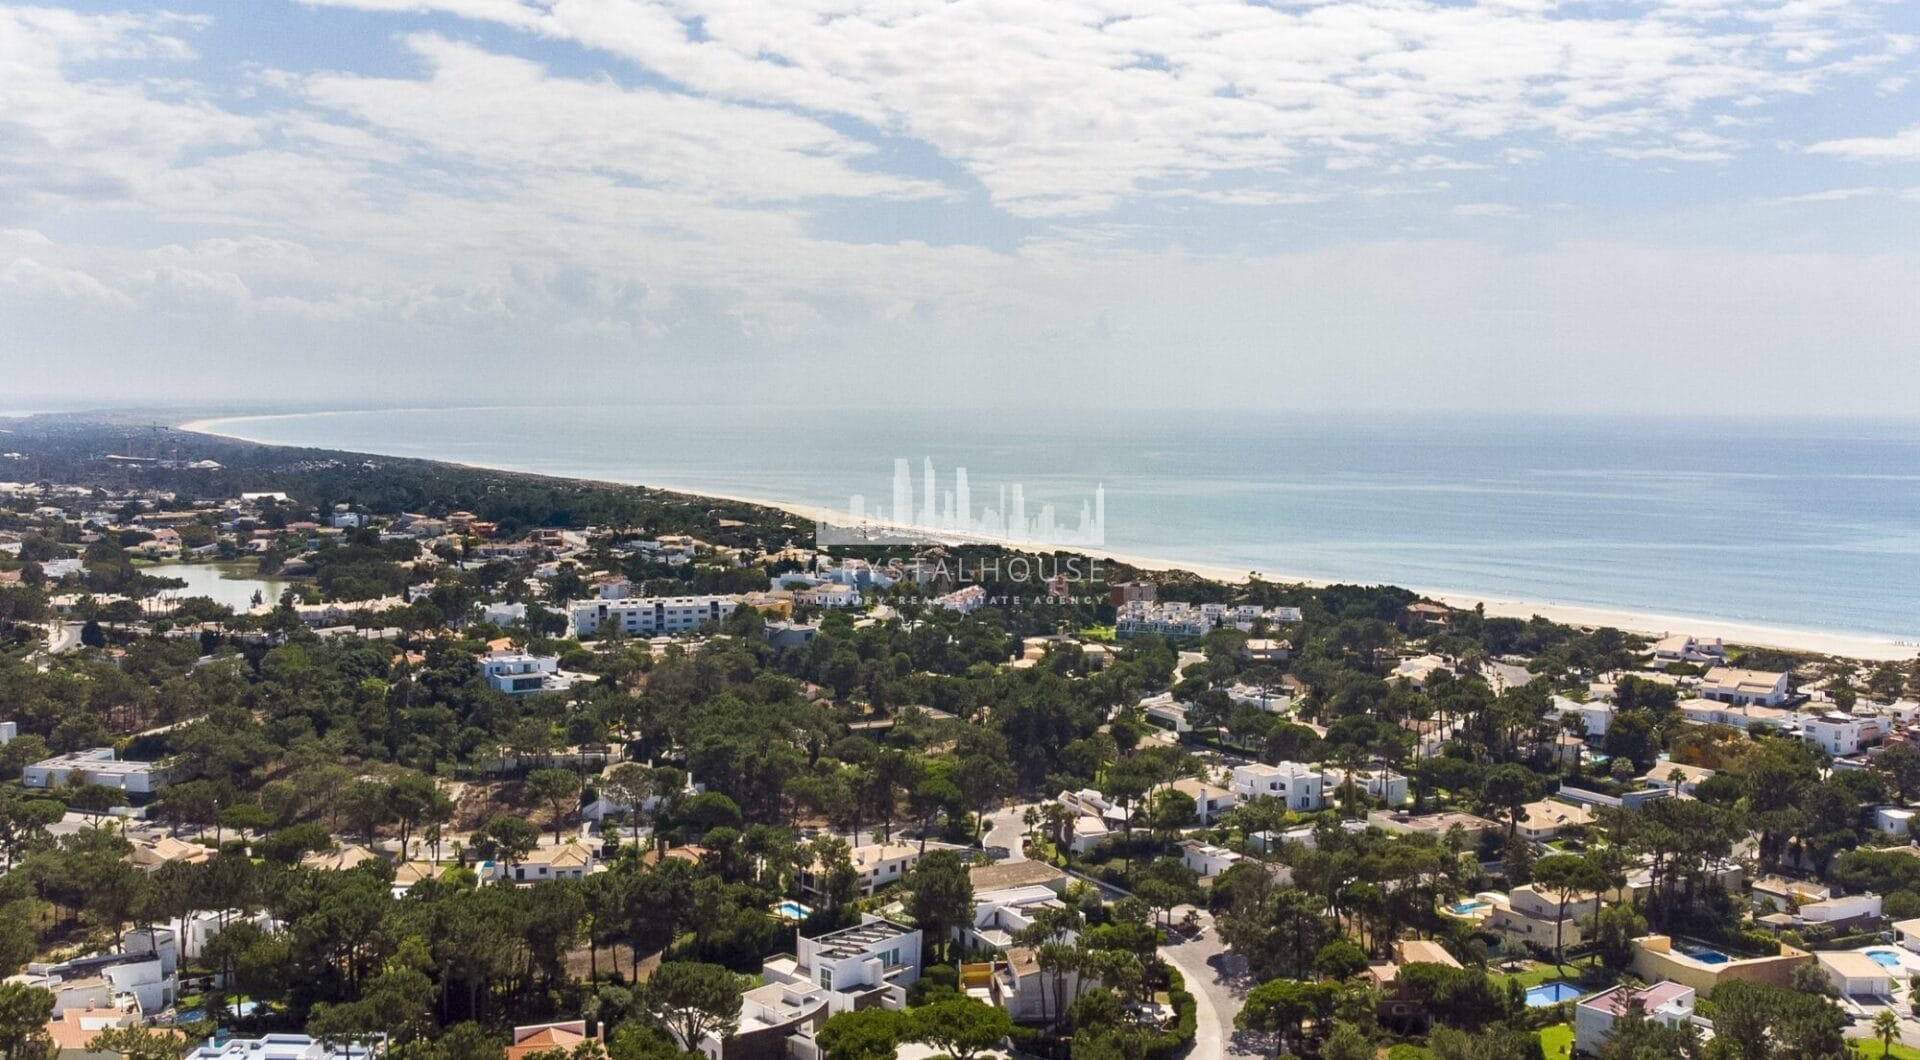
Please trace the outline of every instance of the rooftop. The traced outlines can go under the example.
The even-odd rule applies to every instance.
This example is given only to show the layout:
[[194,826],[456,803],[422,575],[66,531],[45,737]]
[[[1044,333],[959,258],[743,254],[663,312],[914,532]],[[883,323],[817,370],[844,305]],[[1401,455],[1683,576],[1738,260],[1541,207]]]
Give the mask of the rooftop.
[[875,919],[859,925],[830,932],[812,939],[818,953],[829,958],[838,959],[861,956],[869,952],[873,946],[890,939],[902,937],[913,933],[915,929],[885,919]]

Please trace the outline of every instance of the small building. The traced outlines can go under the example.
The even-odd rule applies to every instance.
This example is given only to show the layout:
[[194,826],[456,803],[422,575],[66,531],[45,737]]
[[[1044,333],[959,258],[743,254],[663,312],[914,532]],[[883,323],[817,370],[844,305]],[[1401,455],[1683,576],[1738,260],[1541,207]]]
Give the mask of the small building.
[[1208,825],[1231,810],[1240,801],[1232,789],[1223,786],[1187,777],[1175,780],[1167,787],[1187,795],[1194,800],[1197,824]]
[[1521,817],[1516,823],[1517,832],[1532,842],[1543,842],[1559,837],[1564,829],[1590,826],[1594,819],[1593,813],[1584,806],[1551,799],[1543,799],[1523,805]]
[[1896,922],[1893,925],[1894,942],[1913,953],[1920,954],[1920,917]]
[[1916,811],[1903,807],[1893,806],[1880,806],[1875,809],[1875,828],[1892,836],[1905,837],[1911,835],[1911,825]]
[[1326,766],[1323,770],[1325,791],[1329,797],[1337,801],[1349,783],[1360,789],[1368,798],[1384,802],[1390,809],[1407,803],[1411,795],[1408,775],[1390,769],[1364,769],[1349,771]]
[[1697,992],[1692,988],[1676,982],[1661,982],[1637,990],[1624,986],[1616,986],[1578,1002],[1575,1007],[1575,1035],[1574,1050],[1576,1054],[1597,1055],[1610,1035],[1617,1019],[1628,1012],[1633,1003],[1637,1001],[1646,1018],[1674,1027],[1693,1021]]
[[1684,634],[1674,634],[1662,638],[1654,644],[1652,654],[1653,664],[1662,666],[1678,663],[1718,666],[1725,663],[1726,655],[1724,646],[1719,638],[1709,641]]
[[1892,971],[1863,952],[1852,951],[1817,952],[1816,957],[1818,965],[1841,995],[1847,997],[1892,997]]
[[1182,862],[1204,880],[1218,876],[1242,860],[1242,855],[1222,847],[1190,839],[1182,842]]
[[227,1037],[222,1031],[188,1054],[182,1060],[373,1060],[381,1051],[379,1042],[352,1042],[328,1043],[304,1034],[272,1033],[256,1038]]

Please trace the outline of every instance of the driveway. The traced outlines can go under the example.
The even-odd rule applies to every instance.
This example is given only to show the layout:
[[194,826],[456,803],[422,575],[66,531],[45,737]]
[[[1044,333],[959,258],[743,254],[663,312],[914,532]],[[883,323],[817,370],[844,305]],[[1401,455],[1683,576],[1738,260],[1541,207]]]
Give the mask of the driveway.
[[1024,850],[1024,840],[1026,829],[1024,814],[1033,804],[1022,804],[1004,808],[987,816],[987,829],[983,837],[983,845],[987,847],[1004,847],[1007,855],[997,859],[1004,863],[1015,863],[1027,860]]
[[[1196,1002],[1196,1038],[1189,1056],[1195,1060],[1216,1060],[1227,1057],[1265,1057],[1261,1041],[1235,1031],[1232,1023],[1242,1007],[1246,993],[1254,984],[1245,973],[1245,960],[1230,952],[1219,938],[1210,914],[1199,910],[1202,929],[1198,937],[1173,936],[1175,942],[1161,948],[1159,953],[1180,971]],[[1171,914],[1176,922],[1186,913],[1184,906]]]

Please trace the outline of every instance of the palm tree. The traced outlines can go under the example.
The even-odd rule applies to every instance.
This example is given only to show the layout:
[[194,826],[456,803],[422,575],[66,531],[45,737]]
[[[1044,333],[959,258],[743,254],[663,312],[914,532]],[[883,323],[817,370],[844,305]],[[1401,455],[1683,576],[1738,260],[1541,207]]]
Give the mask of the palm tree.
[[1891,1009],[1883,1009],[1875,1016],[1872,1026],[1876,1036],[1883,1042],[1883,1058],[1890,1055],[1892,1041],[1899,1031],[1899,1018]]

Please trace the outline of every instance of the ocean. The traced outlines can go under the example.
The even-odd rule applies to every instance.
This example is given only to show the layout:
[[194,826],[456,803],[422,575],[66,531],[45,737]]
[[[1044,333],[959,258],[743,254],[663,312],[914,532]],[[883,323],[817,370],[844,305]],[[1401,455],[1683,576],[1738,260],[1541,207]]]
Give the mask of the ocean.
[[344,449],[847,509],[851,494],[885,508],[893,497],[895,459],[909,460],[918,504],[923,460],[932,459],[943,492],[965,467],[975,508],[1018,482],[1030,513],[1051,502],[1070,526],[1098,487],[1105,492],[1105,547],[1113,552],[1315,579],[1392,583],[1422,590],[1908,640],[1920,640],[1920,423],[1602,416],[1431,415],[834,408],[797,391],[790,405],[744,407],[671,405],[410,409],[224,418],[206,428],[262,442]]

